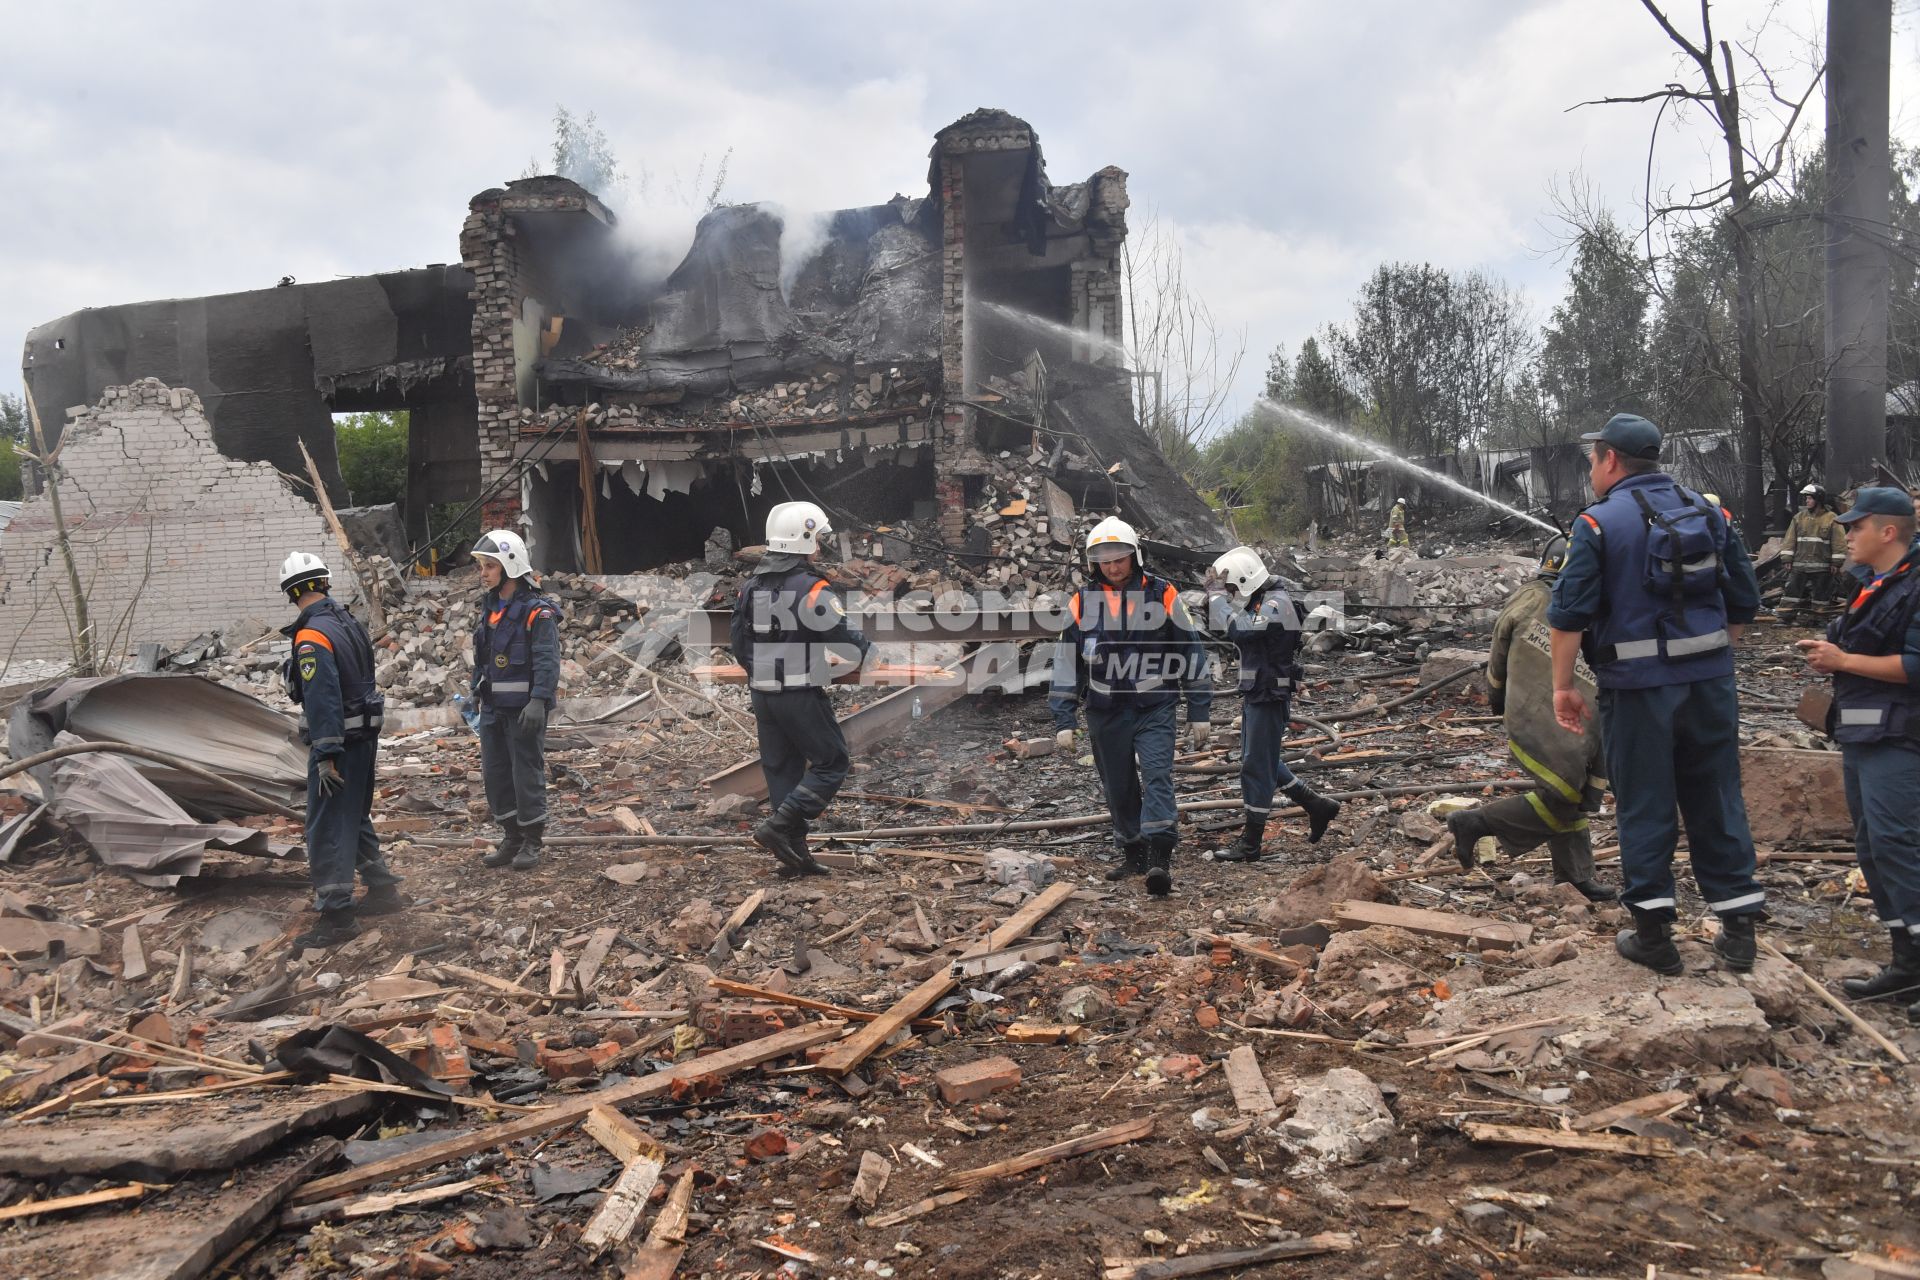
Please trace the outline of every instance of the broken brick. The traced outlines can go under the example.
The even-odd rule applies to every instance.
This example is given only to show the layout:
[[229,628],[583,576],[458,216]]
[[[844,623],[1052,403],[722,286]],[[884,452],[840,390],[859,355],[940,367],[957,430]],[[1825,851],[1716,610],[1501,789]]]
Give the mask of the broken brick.
[[1019,1064],[1003,1056],[997,1056],[942,1070],[935,1074],[934,1081],[943,1101],[950,1105],[982,1100],[994,1093],[1017,1087],[1022,1080]]
[[542,1050],[539,1056],[539,1064],[548,1077],[556,1081],[571,1078],[586,1078],[596,1075],[598,1065],[592,1053],[582,1048],[556,1051]]
[[789,1145],[786,1136],[775,1128],[761,1128],[747,1138],[743,1148],[746,1155],[755,1161],[767,1161],[785,1154]]
[[1201,1029],[1210,1030],[1219,1027],[1221,1019],[1218,1012],[1212,1005],[1199,1005],[1195,1011],[1195,1022]]

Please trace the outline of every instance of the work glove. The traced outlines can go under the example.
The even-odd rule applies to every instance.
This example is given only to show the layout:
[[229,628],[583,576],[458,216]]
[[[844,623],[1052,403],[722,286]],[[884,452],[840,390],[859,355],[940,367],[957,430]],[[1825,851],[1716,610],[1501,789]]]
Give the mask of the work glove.
[[345,780],[333,760],[329,759],[322,763],[318,771],[317,784],[321,795],[331,798],[345,789]]
[[545,729],[548,716],[548,707],[545,701],[532,698],[522,710],[518,718],[518,727],[524,733],[536,733]]
[[1055,745],[1057,750],[1071,752],[1074,746],[1075,730],[1071,728],[1065,728],[1057,731],[1055,735]]
[[1211,725],[1208,721],[1189,722],[1188,729],[1188,745],[1190,750],[1199,750],[1204,749],[1210,738]]

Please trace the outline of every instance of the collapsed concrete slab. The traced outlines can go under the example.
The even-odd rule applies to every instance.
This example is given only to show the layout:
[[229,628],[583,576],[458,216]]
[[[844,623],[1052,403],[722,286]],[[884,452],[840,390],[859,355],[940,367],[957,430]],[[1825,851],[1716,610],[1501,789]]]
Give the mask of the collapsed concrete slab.
[[1842,755],[1837,751],[1745,747],[1739,752],[1743,798],[1754,840],[1763,847],[1791,850],[1810,840],[1851,840],[1855,829],[1845,798]]

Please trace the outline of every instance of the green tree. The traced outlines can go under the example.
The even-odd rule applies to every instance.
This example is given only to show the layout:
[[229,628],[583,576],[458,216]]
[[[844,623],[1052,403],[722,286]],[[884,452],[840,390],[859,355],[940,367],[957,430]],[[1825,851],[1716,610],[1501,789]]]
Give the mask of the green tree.
[[30,432],[23,396],[0,392],[0,438],[18,443],[25,443]]
[[1342,380],[1339,371],[1316,337],[1309,336],[1303,342],[1295,361],[1292,376],[1292,404],[1336,425],[1348,423],[1357,409],[1357,402]]
[[1565,425],[1597,423],[1617,412],[1651,413],[1646,345],[1649,291],[1631,241],[1610,215],[1603,212],[1592,226],[1582,229],[1576,238],[1567,295],[1554,309],[1544,331],[1538,369],[1540,387],[1551,399]]
[[18,501],[24,497],[24,491],[20,460],[12,438],[0,437],[0,501]]
[[1268,368],[1262,393],[1268,398],[1278,403],[1291,403],[1293,396],[1293,364],[1287,357],[1286,346],[1283,342],[1276,346],[1270,354]]
[[341,473],[348,491],[340,505],[364,506],[391,503],[404,505],[406,497],[409,415],[405,411],[359,413],[335,418],[336,443]]

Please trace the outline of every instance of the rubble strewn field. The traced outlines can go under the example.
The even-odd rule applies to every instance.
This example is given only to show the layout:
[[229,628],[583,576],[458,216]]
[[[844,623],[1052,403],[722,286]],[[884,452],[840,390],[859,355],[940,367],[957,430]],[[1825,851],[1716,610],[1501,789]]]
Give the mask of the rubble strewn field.
[[[1894,1006],[1858,1010],[1881,1045],[1814,993],[1871,967],[1886,945],[1854,878],[1844,822],[1805,781],[1833,763],[1788,711],[1805,681],[1785,630],[1762,622],[1741,647],[1751,797],[1778,952],[1741,977],[1715,964],[1698,895],[1683,900],[1685,975],[1664,980],[1613,955],[1624,913],[1551,884],[1544,856],[1458,871],[1428,805],[1514,777],[1499,728],[1470,678],[1413,699],[1445,649],[1485,651],[1484,609],[1422,618],[1415,606],[1474,581],[1495,601],[1517,575],[1510,565],[1415,568],[1391,582],[1439,578],[1315,655],[1301,715],[1330,722],[1339,739],[1299,726],[1302,777],[1351,800],[1327,840],[1309,847],[1297,815],[1277,816],[1264,862],[1238,867],[1205,859],[1238,831],[1233,737],[1179,763],[1182,801],[1229,801],[1187,813],[1171,899],[1104,882],[1109,842],[1101,825],[1031,827],[1099,812],[1090,762],[1002,745],[1049,731],[1041,695],[967,697],[866,752],[818,837],[834,875],[787,881],[749,840],[751,803],[704,794],[699,780],[753,753],[741,689],[685,686],[682,659],[661,662],[659,688],[608,652],[642,603],[569,581],[568,695],[646,699],[593,722],[554,718],[549,859],[528,874],[479,868],[485,826],[476,739],[443,705],[464,679],[465,587],[407,598],[386,660],[388,689],[424,707],[383,741],[378,818],[412,904],[333,952],[290,953],[307,902],[301,865],[217,852],[175,890],[140,887],[49,826],[0,870],[0,1106],[0,1275],[115,1274],[114,1252],[139,1239],[155,1275],[329,1276],[732,1275],[1145,1278],[1208,1274],[1395,1277],[1918,1274],[1916,1074],[1920,1037]],[[934,994],[844,1076],[831,1070],[853,1033],[917,987]],[[264,644],[213,670],[271,699]],[[379,1043],[290,1050],[296,1032],[343,1025]],[[986,957],[964,957],[1023,909],[1044,915]],[[835,833],[953,825],[944,836],[835,837]],[[1609,876],[1612,822],[1594,831]],[[381,1045],[411,1074],[376,1070]],[[843,712],[878,695],[843,689]]]

